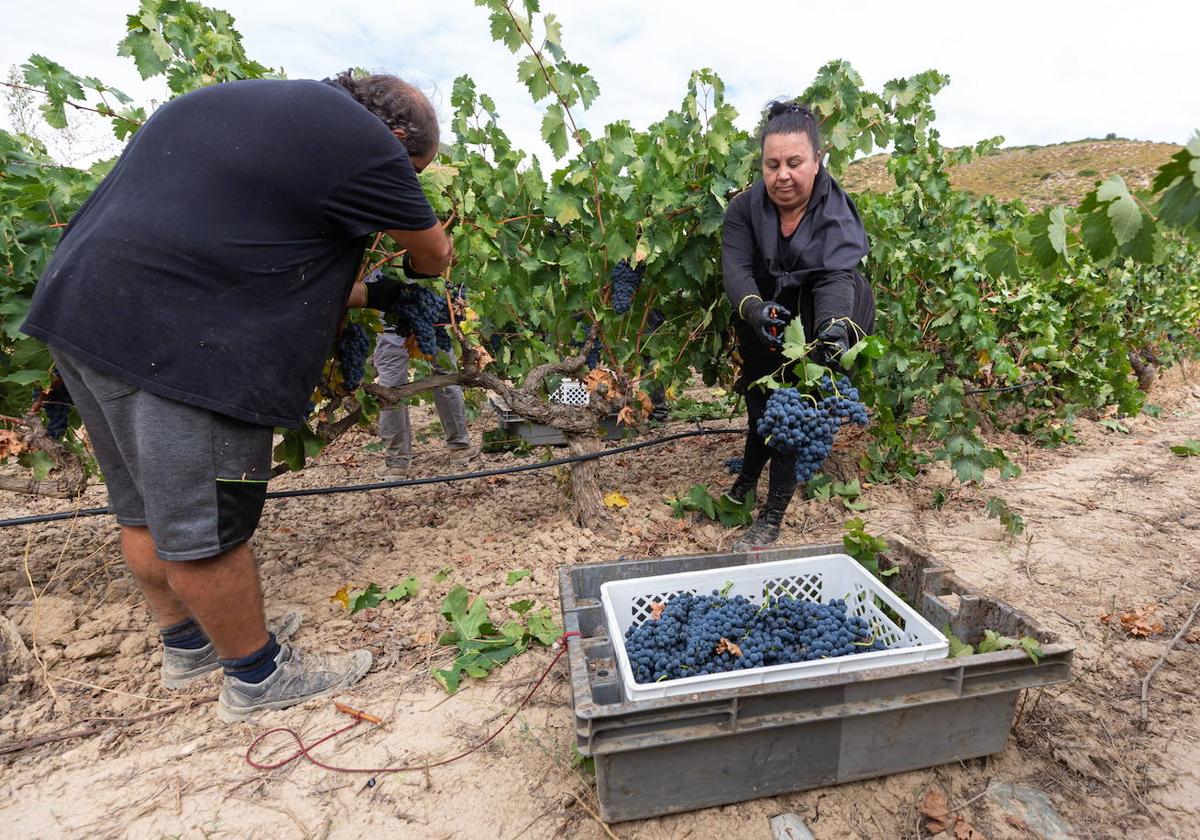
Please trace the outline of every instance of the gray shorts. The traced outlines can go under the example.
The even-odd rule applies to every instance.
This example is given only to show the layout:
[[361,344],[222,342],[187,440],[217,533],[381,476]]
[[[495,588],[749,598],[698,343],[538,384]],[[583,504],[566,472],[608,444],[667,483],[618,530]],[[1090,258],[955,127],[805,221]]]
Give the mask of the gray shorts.
[[184,561],[213,557],[251,539],[261,515],[271,468],[272,427],[252,424],[150,393],[55,349],[51,353],[85,426],[107,486],[110,510],[121,525],[147,527],[163,560]]

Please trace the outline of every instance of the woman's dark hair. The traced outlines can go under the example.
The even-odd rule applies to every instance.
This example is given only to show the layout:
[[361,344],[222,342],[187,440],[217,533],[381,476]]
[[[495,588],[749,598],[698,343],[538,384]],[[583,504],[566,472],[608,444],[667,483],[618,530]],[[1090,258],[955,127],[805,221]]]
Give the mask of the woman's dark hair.
[[819,132],[817,118],[806,104],[786,100],[776,100],[768,103],[759,129],[760,151],[765,143],[766,136],[777,134],[804,133],[810,138],[815,155],[820,153]]
[[351,69],[338,74],[333,81],[346,90],[361,104],[378,117],[391,129],[403,129],[406,134],[404,144],[412,156],[421,156],[437,151],[439,139],[439,130],[436,113],[426,97],[412,85],[393,75],[380,74],[358,75]]

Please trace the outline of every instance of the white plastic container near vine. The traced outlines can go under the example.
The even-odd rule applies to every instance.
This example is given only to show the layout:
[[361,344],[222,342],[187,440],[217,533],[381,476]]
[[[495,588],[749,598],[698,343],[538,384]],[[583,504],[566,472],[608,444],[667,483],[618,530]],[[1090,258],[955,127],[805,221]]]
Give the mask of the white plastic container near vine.
[[[826,555],[603,583],[601,599],[627,699],[634,700],[665,697],[938,659],[948,656],[949,645],[945,636],[847,554]],[[645,683],[636,683],[625,646],[625,632],[651,618],[653,605],[680,593],[709,594],[716,589],[731,597],[740,595],[755,603],[784,596],[822,603],[837,599],[845,600],[847,614],[866,618],[875,636],[888,644],[886,650]],[[875,604],[876,597],[901,618],[898,624]]]

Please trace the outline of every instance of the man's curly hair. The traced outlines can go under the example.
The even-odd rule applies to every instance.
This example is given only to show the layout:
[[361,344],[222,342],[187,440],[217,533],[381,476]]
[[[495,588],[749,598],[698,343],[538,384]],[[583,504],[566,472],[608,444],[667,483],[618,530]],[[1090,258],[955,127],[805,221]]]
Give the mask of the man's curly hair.
[[404,144],[413,158],[437,152],[439,139],[439,130],[436,113],[426,97],[412,85],[393,75],[380,74],[358,75],[351,69],[337,74],[334,81],[352,95],[357,101],[383,121],[391,129],[403,129],[406,134]]

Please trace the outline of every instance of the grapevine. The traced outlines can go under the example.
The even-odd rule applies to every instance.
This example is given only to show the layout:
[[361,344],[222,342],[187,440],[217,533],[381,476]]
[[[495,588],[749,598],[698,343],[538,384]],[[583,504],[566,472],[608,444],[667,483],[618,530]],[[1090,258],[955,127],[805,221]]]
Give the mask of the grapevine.
[[844,600],[819,603],[784,596],[759,606],[740,595],[727,597],[715,591],[710,595],[677,594],[669,599],[657,615],[625,632],[625,645],[636,682],[644,683],[885,650],[887,645],[873,635],[872,627],[865,618],[848,614]]
[[[845,362],[872,413],[872,434],[862,463],[872,481],[913,475],[932,459],[948,461],[961,481],[982,481],[986,471],[1016,472],[1005,451],[984,441],[981,428],[1000,425],[1043,439],[1069,432],[1069,418],[1088,410],[1139,411],[1144,401],[1129,360],[1156,356],[1167,366],[1200,351],[1200,268],[1195,235],[1200,226],[1200,183],[1190,176],[1200,155],[1200,135],[1160,168],[1148,191],[1136,192],[1119,176],[1106,177],[1077,207],[1055,206],[1038,211],[952,190],[948,168],[995,149],[1001,137],[951,151],[941,145],[932,101],[950,80],[933,69],[871,89],[846,61],[830,61],[800,95],[820,117],[826,169],[841,180],[853,158],[887,149],[894,190],[853,195],[873,246],[861,269],[876,291],[876,329]],[[494,100],[465,75],[453,83],[448,147],[420,176],[435,213],[449,221],[457,258],[447,282],[470,281],[483,336],[502,331],[504,344],[484,375],[465,364],[455,376],[466,386],[535,382],[570,353],[581,311],[597,329],[595,347],[618,380],[652,375],[658,385],[679,387],[701,370],[707,383],[730,382],[728,334],[733,314],[721,286],[721,229],[727,201],[757,178],[756,138],[725,96],[723,80],[707,69],[691,74],[678,105],[642,131],[622,120],[577,131],[578,115],[600,96],[600,84],[582,64],[567,59],[561,24],[534,4],[479,0],[491,17],[492,37],[518,55],[517,76],[542,111],[542,134],[554,157],[535,166],[501,129]],[[0,131],[0,307],[21,313],[72,215],[98,184],[107,164],[82,170],[53,160],[36,140]],[[192,0],[179,0],[127,20],[119,53],[134,57],[143,78],[161,77],[174,96],[214,83],[279,74],[249,58],[229,16]],[[22,67],[24,85],[43,94],[46,131],[64,126],[65,110],[82,104],[109,115],[121,141],[137,131],[147,112],[93,76],[75,73],[44,55],[33,55]],[[29,382],[42,381],[53,366],[45,346],[13,330],[0,333],[0,413],[19,416],[28,406]],[[434,292],[413,290],[408,307],[388,315],[426,356],[450,348],[443,302]],[[335,405],[314,439],[298,430],[283,431],[292,452],[309,451],[355,423],[337,419]],[[584,421],[532,401],[522,408],[580,437]],[[637,294],[648,301],[646,318],[627,317]],[[388,262],[377,241],[367,265]],[[1020,393],[1001,390],[1024,381],[1039,384]],[[346,411],[373,412],[374,406],[343,404]]]

